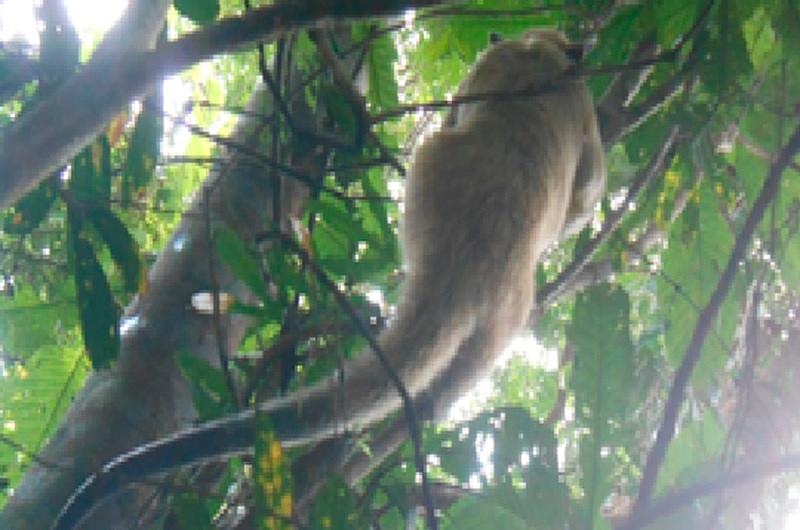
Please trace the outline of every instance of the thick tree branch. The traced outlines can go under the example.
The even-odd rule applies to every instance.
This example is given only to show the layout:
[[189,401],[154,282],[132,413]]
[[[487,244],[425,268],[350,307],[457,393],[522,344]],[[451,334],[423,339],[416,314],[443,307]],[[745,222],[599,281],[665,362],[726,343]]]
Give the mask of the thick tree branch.
[[[134,54],[151,47],[163,26],[167,9],[172,2],[168,0],[134,0],[121,19],[102,41],[90,62],[36,106],[0,132],[0,209],[10,206],[45,178],[60,167],[97,135],[124,103],[144,92],[144,88],[135,94],[129,94],[121,79],[125,65],[119,59],[124,54]],[[114,62],[118,71],[109,66]]]
[[749,244],[768,207],[777,194],[782,175],[800,149],[800,127],[798,127],[772,164],[765,182],[741,231],[736,239],[735,244],[725,268],[714,291],[699,317],[682,362],[676,373],[668,396],[663,418],[653,446],[647,458],[640,487],[639,494],[634,507],[632,518],[636,518],[649,504],[660,468],[666,455],[667,448],[675,433],[677,418],[691,374],[699,359],[705,339],[736,276],[740,261],[744,259]]
[[[301,28],[311,27],[331,17],[343,19],[383,16],[406,9],[437,4],[440,0],[286,0],[280,3],[255,9],[241,17],[229,18],[161,46],[157,50],[124,55],[119,48],[111,43],[100,47],[97,54],[76,74],[48,98],[0,134],[0,208],[8,207],[37,185],[43,178],[63,165],[98,134],[119,109],[134,98],[141,96],[161,79],[217,54],[234,51],[266,37]],[[163,14],[169,2],[165,0],[144,0],[144,4],[159,7]],[[118,24],[119,28],[130,27],[130,21]],[[160,22],[156,27],[153,38],[161,27]],[[137,28],[134,34],[142,34],[142,30]]]

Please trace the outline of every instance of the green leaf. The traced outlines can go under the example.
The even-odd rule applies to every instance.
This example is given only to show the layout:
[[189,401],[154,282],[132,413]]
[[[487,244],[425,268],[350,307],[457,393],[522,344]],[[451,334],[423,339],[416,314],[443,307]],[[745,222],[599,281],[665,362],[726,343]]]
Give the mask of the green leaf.
[[[371,215],[362,214],[365,219],[365,227],[372,233],[376,233],[381,241],[390,242],[392,258],[397,259],[396,250],[396,236],[393,228],[389,221],[389,210],[387,201],[377,199],[373,200],[363,201],[359,203],[359,211],[367,210]],[[365,195],[370,196],[386,196],[389,194],[385,179],[382,171],[371,171],[364,172],[360,180]],[[373,228],[367,223],[373,218],[377,226]],[[385,257],[389,258],[389,254]]]
[[776,50],[777,41],[775,33],[771,26],[771,22],[765,10],[760,7],[753,14],[749,19],[744,21],[743,26],[743,33],[753,67],[758,71],[762,71],[781,58],[780,50]]
[[362,527],[357,523],[356,499],[352,491],[340,477],[334,476],[326,481],[316,498],[309,519],[310,527],[331,530],[349,530]]
[[458,501],[448,512],[442,524],[442,530],[483,530],[493,528],[508,530],[529,530],[529,526],[519,515],[489,499],[478,496],[466,496]]
[[[700,310],[708,301],[727,262],[733,243],[733,237],[728,224],[718,208],[719,198],[708,179],[704,179],[701,183],[697,194],[693,196],[684,214],[672,225],[669,235],[670,243],[662,256],[664,274],[657,276],[660,311],[665,322],[665,342],[667,358],[673,366],[679,366],[694,331]],[[701,388],[708,384],[713,384],[722,368],[729,358],[728,346],[723,338],[731,337],[739,319],[739,296],[747,288],[743,269],[737,276],[730,295],[725,300],[708,339],[703,346],[703,353],[693,375],[693,382]]]
[[598,516],[602,504],[611,492],[614,484],[615,467],[620,465],[616,458],[616,450],[627,448],[629,434],[625,428],[628,418],[627,412],[630,407],[630,395],[633,388],[633,350],[630,334],[630,301],[627,293],[619,287],[602,284],[590,288],[577,296],[573,310],[572,322],[568,330],[568,341],[575,346],[575,360],[571,383],[575,394],[575,418],[577,430],[585,432],[580,438],[579,454],[581,481],[584,493],[581,509],[582,526],[589,527]]
[[219,0],[175,0],[174,5],[177,11],[184,16],[199,24],[207,24],[214,21],[219,15],[220,11],[220,5]]
[[246,315],[257,319],[256,326],[260,326],[272,322],[280,322],[282,317],[283,309],[279,303],[270,300],[259,306],[255,306],[234,302],[229,311],[232,313]]
[[517,407],[504,407],[496,410],[485,412],[452,430],[442,432],[433,438],[430,447],[436,447],[436,452],[440,455],[442,469],[456,477],[460,482],[467,482],[472,474],[479,471],[482,465],[476,452],[476,445],[481,437],[491,436],[494,442],[494,449],[492,453],[492,464],[497,474],[497,481],[507,481],[513,468],[519,468],[519,458],[521,453],[525,451],[533,452],[535,447],[536,456],[531,458],[532,465],[558,473],[556,440],[551,428],[532,418],[525,409]]
[[215,247],[221,258],[239,280],[245,283],[252,292],[264,303],[271,303],[272,301],[268,294],[268,290],[262,274],[260,265],[254,254],[236,232],[226,225],[218,225],[214,232]]
[[369,48],[368,57],[369,90],[368,95],[370,102],[376,110],[384,110],[396,107],[398,103],[398,88],[394,71],[394,65],[397,59],[397,51],[394,43],[390,35],[385,35],[374,40]]
[[303,272],[295,256],[287,251],[275,248],[267,253],[268,270],[271,278],[275,285],[279,286],[283,296],[288,295],[291,289],[294,294],[301,293],[309,293],[309,287]]
[[194,402],[201,420],[210,420],[220,417],[229,411],[227,405],[230,401],[230,393],[223,374],[221,370],[213,366],[206,360],[186,352],[180,352],[178,356],[178,363],[182,373],[191,384]]
[[133,193],[137,193],[145,187],[152,179],[155,174],[156,163],[160,154],[160,144],[163,131],[163,118],[161,109],[163,97],[162,90],[158,89],[143,100],[143,108],[136,120],[129,146],[124,174],[123,190],[123,203],[127,204],[131,199]]
[[316,211],[320,216],[322,221],[344,237],[347,240],[351,242],[364,241],[370,241],[374,238],[366,231],[361,220],[355,216],[353,212],[349,211],[346,205],[340,200],[323,195],[311,205],[312,211]]
[[82,238],[73,239],[75,260],[75,279],[80,320],[85,345],[89,357],[95,369],[107,367],[116,358],[119,348],[119,333],[118,328],[119,310],[113,298],[109,284],[91,244]]
[[209,510],[205,502],[195,494],[178,492],[173,497],[171,501],[172,514],[169,515],[177,520],[177,524],[173,524],[170,528],[178,528],[198,530],[211,530],[216,526],[212,525],[213,515]]
[[356,138],[359,125],[350,100],[335,86],[324,82],[320,88],[320,98],[325,101],[327,110],[333,120],[344,133],[350,138]]
[[28,234],[42,222],[51,210],[57,196],[57,185],[54,179],[48,179],[28,194],[14,206],[13,211],[6,215],[3,224],[3,231],[14,234]]
[[110,198],[111,188],[111,160],[110,146],[106,137],[102,135],[98,140],[89,145],[73,158],[69,183],[69,189],[71,194],[84,203],[92,205],[97,204],[106,204]]
[[656,493],[664,493],[671,488],[688,485],[717,472],[717,468],[712,464],[718,460],[726,442],[726,428],[715,412],[707,409],[698,420],[684,423],[675,438],[670,444],[657,482]]
[[144,270],[140,257],[138,245],[126,227],[114,213],[104,207],[99,207],[88,210],[87,218],[101,236],[103,240],[109,248],[112,258],[123,274],[125,288],[130,292],[136,292],[142,283]]

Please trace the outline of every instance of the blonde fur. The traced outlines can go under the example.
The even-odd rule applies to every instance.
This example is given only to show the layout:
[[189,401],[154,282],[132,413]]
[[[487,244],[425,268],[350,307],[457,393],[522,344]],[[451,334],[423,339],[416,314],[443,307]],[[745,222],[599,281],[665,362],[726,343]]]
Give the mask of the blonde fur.
[[[534,303],[534,269],[543,251],[565,234],[575,234],[588,221],[605,187],[605,168],[592,99],[583,81],[562,75],[572,64],[565,51],[571,45],[561,32],[535,29],[518,40],[498,42],[484,52],[458,90],[457,96],[525,91],[549,83],[555,85],[534,96],[492,97],[456,106],[448,116],[445,127],[430,137],[417,151],[408,175],[405,216],[400,227],[407,273],[396,320],[379,338],[380,345],[413,397],[436,388],[449,399],[463,392],[490,367],[511,336],[523,325]],[[399,407],[400,397],[372,352],[366,352],[343,368],[343,387],[338,376],[292,395],[266,403],[260,408],[275,416],[278,435],[287,446],[330,437],[339,429],[357,429],[379,420]],[[281,429],[281,418],[295,424]]]

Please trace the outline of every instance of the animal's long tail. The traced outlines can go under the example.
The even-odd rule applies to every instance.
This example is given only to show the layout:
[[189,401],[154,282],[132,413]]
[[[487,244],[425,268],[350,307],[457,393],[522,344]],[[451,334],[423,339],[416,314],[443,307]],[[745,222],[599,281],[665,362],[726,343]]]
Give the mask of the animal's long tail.
[[[383,418],[401,405],[400,393],[375,353],[368,347],[356,359],[346,364],[342,371],[313,386],[264,403],[258,407],[270,416],[278,438],[284,446],[293,446],[328,438],[342,432],[362,428]],[[397,317],[381,335],[378,341],[382,352],[410,395],[414,396],[431,384],[450,363],[475,326],[475,318],[466,311],[458,311],[459,301],[441,297],[439,293],[414,293],[404,299],[414,300],[414,304],[400,303]]]

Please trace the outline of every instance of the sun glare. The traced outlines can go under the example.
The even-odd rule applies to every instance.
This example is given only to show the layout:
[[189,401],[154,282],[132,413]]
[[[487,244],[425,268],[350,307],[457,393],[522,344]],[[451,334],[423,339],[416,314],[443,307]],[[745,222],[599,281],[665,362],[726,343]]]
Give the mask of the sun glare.
[[[82,40],[97,40],[117,21],[127,5],[128,0],[65,0],[66,7],[71,20]],[[34,0],[0,0],[0,42],[21,45],[37,45],[39,28],[35,10],[42,2]]]
[[17,0],[0,0],[0,42],[5,43],[12,43],[19,46],[31,45],[38,42],[38,29],[34,9],[34,3],[31,1]]
[[98,38],[103,34],[119,19],[129,0],[66,0],[65,2],[69,16],[72,22],[82,39],[91,38]]
[[784,530],[797,530],[800,526],[800,512],[794,511],[787,514],[784,519]]

